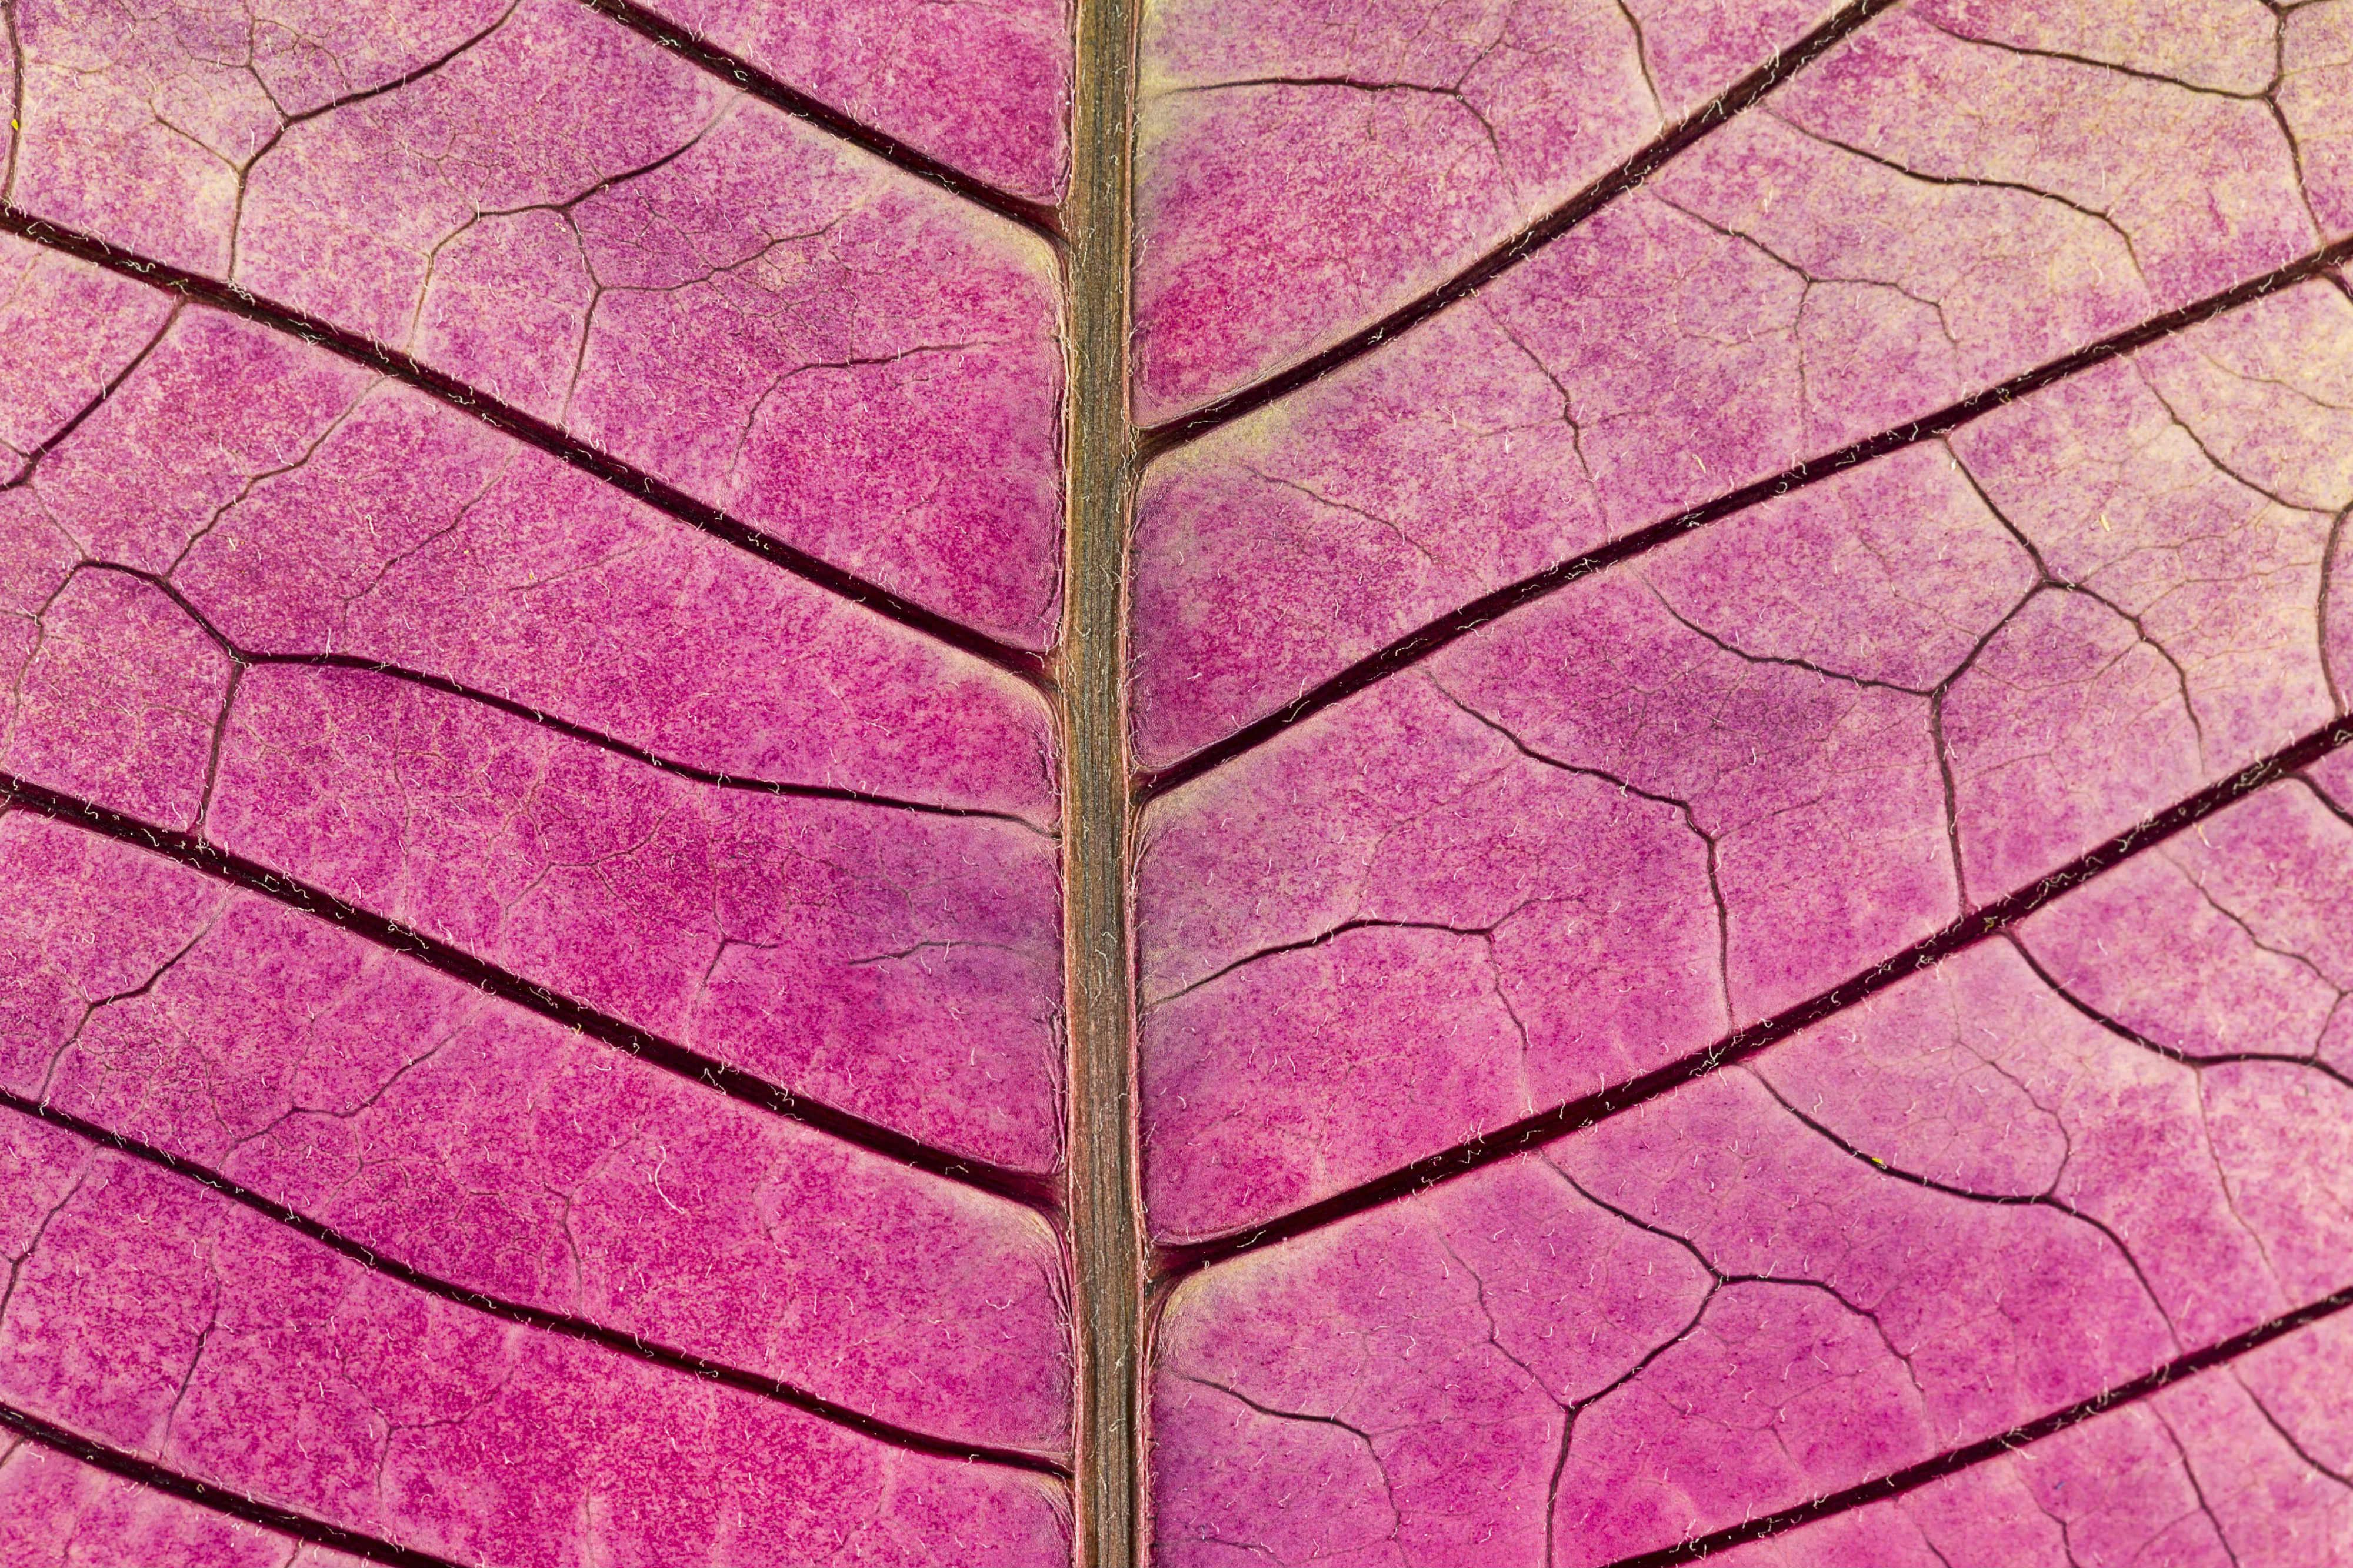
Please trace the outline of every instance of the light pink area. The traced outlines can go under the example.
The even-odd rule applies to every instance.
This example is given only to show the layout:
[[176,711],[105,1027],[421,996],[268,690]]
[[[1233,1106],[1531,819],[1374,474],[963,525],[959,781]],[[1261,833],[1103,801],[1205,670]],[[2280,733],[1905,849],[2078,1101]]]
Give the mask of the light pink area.
[[2162,1392],[1905,1494],[1718,1553],[1710,1559],[1739,1568],[1935,1568],[1963,1563],[2054,1568],[2158,1562],[2220,1568],[2246,1563],[2332,1563],[2353,1554],[2353,1489],[2342,1481],[2345,1442],[2339,1425],[2295,1387],[2295,1379],[2339,1380],[2353,1347],[2337,1318],[2254,1352],[2237,1364],[2197,1375]]
[[[1844,980],[1962,912],[1936,731],[1939,695],[2036,587],[2035,563],[1939,447],[1921,447],[1831,480],[1563,591],[1155,803],[1147,816],[1137,892],[1144,976],[1146,1186],[1156,1225],[1185,1237],[1245,1225],[1549,1106],[1625,1080]],[[1379,1007],[1401,964],[1416,972],[1411,995]]]
[[1604,0],[1458,0],[1431,9],[1399,4],[1303,7],[1265,1],[1159,0],[1146,9],[1139,47],[1141,100],[1137,137],[1136,415],[1145,424],[1161,421],[1305,357],[1443,280],[1624,161],[1662,129],[1796,39],[1827,7],[1799,0],[1748,7],[1672,0],[1630,8]]
[[[1139,879],[1148,1193],[1173,1237],[1240,1227],[1648,1069],[1841,983],[2342,715],[2353,628],[2338,578],[2353,489],[2353,302],[2318,281],[2266,298],[1996,410],[1953,435],[1826,478],[1566,586],[1155,802]],[[1525,867],[1553,831],[1489,775],[1545,767],[1649,806],[1705,858],[1706,885],[1622,871],[1633,851],[1586,826]],[[1380,943],[1416,943],[1417,997],[1394,1017],[1357,1001],[1386,984]],[[1245,688],[1198,626],[1176,639],[1212,706]],[[1193,700],[1145,676],[1137,702],[1148,735]],[[1575,931],[1521,958],[1504,944],[1526,910]],[[1721,969],[1719,1008],[1663,1002],[1677,976]],[[1448,927],[1472,942],[1398,933],[1332,942],[1359,922]],[[1526,1049],[1486,1044],[1498,1029],[1527,1032]],[[1283,638],[1304,654],[1315,631],[1304,619]],[[1692,937],[1722,930],[1720,966]],[[1437,508],[1464,490],[1407,497]]]
[[[2027,923],[2025,950],[1997,937],[1776,1046],[1544,1148],[1187,1279],[1163,1318],[1155,1432],[1162,1561],[1613,1563],[1894,1475],[2063,1409],[2094,1418],[1886,1502],[1852,1508],[1733,1559],[1756,1563],[2180,1561],[2327,1561],[2352,1519],[2324,1467],[2342,1464],[2320,1363],[2344,1338],[2335,1318],[2105,1416],[2099,1396],[2165,1363],[2276,1322],[2347,1288],[2342,1258],[2353,1237],[2353,1081],[2309,1051],[2175,1054],[2163,1033],[2239,984],[2260,1015],[2260,976],[2205,975],[2196,953],[2159,954],[2147,944],[2182,918],[2172,905],[2110,899],[2098,879]],[[2196,853],[2261,916],[2266,942],[2327,930],[2353,829],[2289,781],[2215,816]],[[2101,952],[2147,1021],[2131,1029],[2028,954]],[[1316,1486],[1271,1485],[1264,1455],[1315,1455]],[[2078,931],[2073,947],[2052,949],[2044,929]]]
[[[2266,102],[2190,90],[2097,64],[1969,42],[1898,7],[1476,295],[1317,383],[1157,462],[1139,498],[1136,574],[1139,754],[1153,767],[1221,737],[1446,612],[1600,543],[1926,416],[2098,339],[2293,260],[2353,231],[2353,208],[2331,209],[2307,158],[2303,179]],[[2191,336],[2270,335],[2273,358],[2342,359],[2337,305],[2262,303]],[[2128,70],[2144,69],[2148,27],[2125,7],[2058,16],[2066,47],[2107,49]],[[2199,13],[2200,55],[2271,55],[2277,19],[2252,5]],[[2137,358],[2150,367],[2191,358],[2162,343]]]

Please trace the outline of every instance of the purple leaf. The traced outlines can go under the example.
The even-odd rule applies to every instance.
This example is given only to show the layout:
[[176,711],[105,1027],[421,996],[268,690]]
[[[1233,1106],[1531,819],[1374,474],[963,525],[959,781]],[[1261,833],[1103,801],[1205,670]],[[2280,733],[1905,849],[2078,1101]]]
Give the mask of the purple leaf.
[[[1061,1143],[1059,739],[1037,657],[1058,613],[1060,360],[1046,244],[584,5],[526,4],[354,26],[337,16],[12,10],[26,71],[10,205],[4,574],[13,681],[5,726],[0,1109],[16,1231],[0,1325],[0,1415],[40,1461],[7,1515],[10,1549],[71,1541],[111,1560],[300,1559],[327,1549],[385,1562],[1055,1562],[1070,1551],[1071,1305],[1053,1202]],[[1050,195],[1060,132],[1004,144]],[[895,92],[872,61],[808,89],[856,88]]]
[[[1520,206],[1461,132],[1472,71],[1523,58],[1500,11],[1479,66],[1430,64],[1443,31],[1385,33],[1383,16],[1225,32],[1183,6],[1145,35],[1137,366],[1155,456],[1137,492],[1134,729],[1146,800],[1137,862],[1142,1187],[1166,1297],[1155,1327],[1150,1485],[1159,1563],[1475,1563],[2338,1561],[2353,1510],[2325,1416],[2249,1391],[2289,1356],[2337,1357],[2348,1089],[2337,928],[2347,868],[2345,520],[2353,503],[2353,310],[2339,113],[2304,85],[2344,68],[2324,24],[2243,5],[2133,13],[1929,4],[1842,10],[1653,155],[1625,147]],[[1299,235],[1318,263],[1262,267],[1261,227]]]
[[1695,0],[435,1],[0,2],[0,1560],[203,1564],[1151,1563],[1179,1568],[2353,1563],[2353,0]]

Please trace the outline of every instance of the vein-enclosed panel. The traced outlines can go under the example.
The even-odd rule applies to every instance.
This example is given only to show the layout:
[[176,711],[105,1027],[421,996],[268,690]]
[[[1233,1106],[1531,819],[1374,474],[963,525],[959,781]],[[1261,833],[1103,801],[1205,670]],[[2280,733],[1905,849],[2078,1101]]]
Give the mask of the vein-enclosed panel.
[[[982,199],[999,177],[1054,190],[1061,133],[1006,133],[1016,164],[965,170],[977,196],[906,171],[773,102],[801,89],[850,114],[875,59],[760,94],[596,6],[527,0],[508,7],[14,7],[22,101],[0,255],[0,653],[10,677],[0,728],[0,1120],[9,1269],[0,1324],[0,1553],[161,1563],[1060,1563],[1069,1558],[1071,1294],[1050,1200],[1063,1162],[1059,743],[1038,665],[1059,606],[1060,331],[1047,241]],[[946,161],[965,147],[934,120],[881,128]],[[1057,121],[1060,102],[1006,61],[1008,100]]]
[[1063,1525],[1051,1480],[892,1446],[776,1402],[566,1336],[508,1322],[407,1287],[186,1180],[67,1133],[14,1117],[0,1154],[25,1201],[8,1244],[20,1261],[0,1355],[10,1405],[239,1493],[258,1494],[311,1516],[462,1561],[638,1563],[868,1560],[1053,1561]]
[[1148,815],[1141,874],[1149,1184],[1161,1234],[1187,1240],[1249,1225],[1487,1130],[1651,1069],[1835,986],[2339,716],[2353,627],[2327,592],[2353,485],[2353,301],[2314,282],[2020,400],[1952,437],[1844,471],[1573,584],[1163,797]]
[[197,1563],[227,1568],[353,1568],[366,1561],[161,1493],[55,1450],[16,1438],[0,1465],[0,1524],[15,1539],[59,1549],[66,1563]]
[[[1789,18],[1810,49],[1793,72],[1728,63],[1694,93],[1730,92],[1647,152],[1658,118],[1537,204],[1454,228],[1513,121],[1470,122],[1530,8],[1512,8],[1477,64],[1430,64],[1468,16],[1160,5],[1145,31],[1137,391],[1149,437],[1134,560],[1142,1184],[1164,1282],[1154,1341],[1152,1503],[1159,1563],[1395,1563],[2334,1562],[2353,1557],[2341,1421],[2302,1389],[2345,1353],[2348,915],[2353,361],[2343,6],[1906,5]],[[1310,233],[1322,271],[1263,264],[1284,224]],[[1641,7],[1608,7],[1620,37],[1668,36]]]

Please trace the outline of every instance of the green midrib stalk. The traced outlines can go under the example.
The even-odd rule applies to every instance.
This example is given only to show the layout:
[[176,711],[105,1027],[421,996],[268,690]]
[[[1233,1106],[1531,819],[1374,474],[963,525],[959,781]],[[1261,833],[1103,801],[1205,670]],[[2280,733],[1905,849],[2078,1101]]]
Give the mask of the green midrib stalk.
[[1065,305],[1068,339],[1066,603],[1059,668],[1064,739],[1065,962],[1070,1026],[1068,1168],[1076,1364],[1074,1510],[1077,1562],[1086,1568],[1128,1568],[1143,1560],[1141,1385],[1144,1331],[1127,875],[1131,805],[1124,727],[1125,553],[1134,475],[1135,436],[1128,413],[1129,248],[1135,0],[1078,0],[1071,196],[1060,216],[1067,241]]

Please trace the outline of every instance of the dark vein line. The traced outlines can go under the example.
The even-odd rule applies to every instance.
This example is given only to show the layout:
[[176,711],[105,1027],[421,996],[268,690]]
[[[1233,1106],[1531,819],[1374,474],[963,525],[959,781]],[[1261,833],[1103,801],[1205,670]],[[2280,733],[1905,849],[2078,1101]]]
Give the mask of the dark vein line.
[[1811,129],[1776,114],[1770,117],[1795,134],[1836,152],[1887,170],[1903,178],[1931,186],[2007,191],[2052,204],[2108,228],[2125,247],[2137,277],[2145,282],[2147,277],[2131,235],[2108,213],[2078,202],[2061,194],[2019,181],[1976,176],[1931,174]]
[[1609,1568],[1666,1568],[1784,1531],[1819,1519],[1899,1497],[1959,1471],[1996,1458],[2108,1412],[2143,1401],[2179,1381],[2221,1366],[2284,1337],[2353,1307],[2353,1288],[2346,1288],[2206,1348],[2177,1357],[2142,1376],[1999,1434],[1866,1482],[1672,1546],[1617,1560]]
[[1014,674],[1041,689],[1050,689],[1042,656],[990,637],[761,531],[612,455],[580,442],[556,426],[503,402],[399,351],[227,283],[146,258],[11,206],[0,205],[0,231],[295,337],[403,383],[627,494],[634,500],[880,616]]
[[522,977],[453,946],[184,831],[164,827],[0,772],[0,807],[24,810],[174,861],[228,884],[324,921],[476,988],[733,1100],[798,1123],[906,1166],[1043,1210],[1050,1210],[1056,1187],[1051,1177],[956,1155],[690,1049]]
[[1894,5],[1895,0],[1854,0],[1719,95],[1668,127],[1626,161],[1451,278],[1345,339],[1297,363],[1190,412],[1141,431],[1141,449],[1145,461],[1271,403],[1375,350],[1485,287],[1645,182],[1651,175],[1718,126],[1743,112],[1808,65]]
[[[2336,671],[2330,647],[2335,572],[2347,533],[2348,521],[2353,521],[2353,504],[2349,504],[2332,520],[2320,560],[2320,582],[2316,599],[2316,638],[2322,680],[2332,704],[2341,710],[2348,710],[2346,698]],[[2353,292],[2348,292],[2348,300],[2353,301]]]
[[1008,1467],[1066,1479],[1068,1468],[1053,1459],[1022,1450],[961,1442],[888,1422],[789,1384],[668,1346],[579,1317],[506,1300],[427,1274],[201,1164],[65,1111],[0,1089],[0,1107],[55,1127],[88,1142],[169,1172],[321,1245],[375,1273],[433,1297],[494,1318],[600,1347],[621,1355],[779,1403],[892,1447],[946,1458]]
[[[72,570],[103,572],[132,578],[164,596],[233,663],[229,700],[245,669],[273,666],[341,670],[382,677],[483,706],[557,734],[660,772],[715,788],[794,798],[818,799],[922,815],[997,820],[1050,838],[1054,835],[1016,814],[986,808],[956,806],[835,786],[768,780],[718,772],[667,757],[617,738],[450,679],[364,656],[330,653],[257,653],[232,641],[166,576],[112,562],[84,559]],[[216,729],[205,796],[208,803],[218,768],[223,730]]]
[[[73,570],[103,572],[133,578],[164,595],[217,647],[233,666],[227,700],[233,702],[238,680],[248,668],[272,666],[343,670],[400,681],[487,708],[649,768],[715,788],[794,798],[816,799],[923,815],[997,820],[1050,838],[1054,836],[1016,814],[977,807],[961,807],[833,786],[769,780],[727,773],[681,762],[529,706],[440,676],[364,656],[329,653],[257,653],[240,647],[217,628],[169,577],[116,563],[84,559]],[[217,775],[224,730],[216,729],[204,799],[210,802],[212,780]]]
[[254,172],[292,129],[347,108],[401,89],[437,74],[504,28],[519,6],[522,0],[511,0],[492,22],[438,55],[374,86],[345,92],[297,113],[287,113],[275,94],[255,71],[253,79],[280,118],[280,124],[236,166],[237,185],[227,249],[226,275],[235,277],[241,251],[242,231]]
[[2338,802],[2316,778],[2307,773],[2299,775],[2295,780],[2322,809],[2348,826],[2353,828],[2353,808]]
[[1873,1155],[1821,1121],[1799,1109],[1764,1073],[1749,1069],[1749,1076],[1788,1115],[1831,1146],[1880,1175],[1957,1200],[2000,1207],[2039,1207],[2062,1215],[2094,1231],[2106,1242],[2136,1279],[2150,1309],[2162,1320],[2177,1350],[2183,1343],[2172,1313],[2132,1248],[2108,1222],[2056,1194],[2059,1178],[2042,1193],[2005,1194],[1980,1191],[1945,1182]]
[[1479,628],[1572,584],[1740,511],[1836,476],[1845,470],[1947,434],[2006,405],[2275,292],[2323,274],[2353,257],[2353,238],[2347,238],[2254,279],[2137,324],[1995,384],[1934,413],[1746,485],[1472,599],[1352,664],[1271,712],[1168,765],[1139,774],[1135,786],[1140,801],[1156,798],[1255,749],[1304,720],[1421,661]]
[[158,329],[118,373],[101,384],[96,394],[47,437],[22,454],[22,467],[15,477],[0,484],[0,492],[31,484],[41,463],[115,395],[125,382],[145,363],[178,320],[184,307],[175,302]]
[[629,0],[579,0],[587,8],[653,42],[704,72],[732,83],[758,100],[946,191],[1059,244],[1062,236],[1055,209],[985,182],[770,76],[749,62]]
[[2353,1479],[2345,1472],[2332,1468],[2308,1450],[2241,1378],[2237,1380],[2242,1390],[2263,1420],[2300,1461],[2317,1473],[2341,1486],[2353,1489]]
[[516,701],[436,675],[356,655],[323,653],[258,654],[240,651],[234,656],[238,663],[251,667],[283,666],[345,670],[383,677],[484,706],[563,736],[671,775],[716,788],[795,798],[823,800],[924,815],[1002,821],[1036,834],[1042,831],[1037,825],[1012,813],[909,799],[836,786],[765,780],[715,771],[671,759]]
[[1278,956],[1323,948],[1353,932],[1370,930],[1394,930],[1432,931],[1465,937],[1490,938],[1496,928],[1520,911],[1517,908],[1490,927],[1458,926],[1440,921],[1373,918],[1351,918],[1308,936],[1256,949],[1169,993],[1152,998],[1145,1005],[1146,1010],[1158,1009],[1207,987],[1234,973]]
[[2344,717],[2185,798],[2018,890],[1979,908],[1841,984],[1720,1038],[1706,1047],[1613,1087],[1549,1108],[1253,1227],[1218,1238],[1158,1247],[1160,1289],[1199,1269],[1288,1240],[1474,1172],[1540,1144],[1621,1114],[1725,1067],[1744,1060],[2002,931],[2087,880],[2229,807],[2253,792],[2353,742],[2353,717]]
[[1947,1183],[1896,1164],[1871,1153],[1822,1121],[1797,1107],[1770,1079],[1752,1071],[1751,1076],[1782,1111],[1825,1142],[1880,1175],[1936,1194],[1989,1206],[2046,1207],[2071,1217],[2084,1218],[2078,1211],[2052,1196],[2050,1190],[2032,1193],[2000,1193],[1980,1191]]
[[2256,1064],[2287,1066],[2316,1071],[2353,1089],[2353,1077],[2316,1056],[2278,1051],[2239,1050],[2195,1053],[2152,1038],[2091,1004],[2053,974],[2016,931],[2006,933],[2006,940],[2027,968],[2052,994],[2088,1022],[2130,1046],[2195,1070],[2237,1065]]
[[185,1476],[131,1453],[95,1441],[8,1405],[0,1404],[0,1426],[27,1441],[121,1479],[213,1512],[231,1517],[290,1538],[394,1568],[466,1568],[457,1562],[366,1535]]
[[2262,92],[2242,92],[2197,84],[2154,71],[2084,54],[2027,45],[1960,32],[1928,15],[1915,16],[1920,24],[1955,42],[2025,58],[2041,58],[2104,71],[2197,95],[2217,97],[2241,102],[2259,102],[2266,96]]

